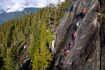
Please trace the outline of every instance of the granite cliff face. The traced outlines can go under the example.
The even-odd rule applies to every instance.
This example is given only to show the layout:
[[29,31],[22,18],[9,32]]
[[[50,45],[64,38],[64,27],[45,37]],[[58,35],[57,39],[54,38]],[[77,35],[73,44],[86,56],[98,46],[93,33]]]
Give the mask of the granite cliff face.
[[101,69],[99,70],[105,70],[105,16],[104,18],[105,14],[104,16],[105,12],[105,1],[103,0],[99,0],[100,6],[100,14],[101,12],[100,19],[100,24],[101,22],[100,29],[100,36],[101,50]]
[[[61,22],[58,27],[56,33],[56,37],[55,50],[54,54],[55,53],[52,65],[52,70],[100,70],[100,65],[101,67],[100,60],[100,54],[101,50],[100,41],[100,28],[99,13],[101,13],[97,10],[100,6],[99,7],[100,2],[97,0],[74,0],[76,1],[70,0],[71,5],[69,9],[65,14],[65,15],[61,20]],[[76,16],[81,12],[83,8],[85,8],[87,9],[87,13],[85,14],[84,18],[78,19]],[[77,35],[75,41],[72,40],[72,34],[74,31],[78,34]],[[68,49],[67,49],[69,44],[69,43],[73,42],[72,48]],[[68,50],[70,50],[69,51],[67,55],[63,55],[65,54],[65,50]],[[75,27],[75,26],[78,22],[79,24],[79,25],[75,31]],[[74,6],[72,12],[71,10],[72,6]]]

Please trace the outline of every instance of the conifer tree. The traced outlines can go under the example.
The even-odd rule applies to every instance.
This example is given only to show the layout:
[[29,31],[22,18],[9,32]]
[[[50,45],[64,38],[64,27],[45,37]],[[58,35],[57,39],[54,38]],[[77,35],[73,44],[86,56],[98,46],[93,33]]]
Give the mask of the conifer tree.
[[7,53],[5,58],[4,59],[4,69],[7,70],[14,70],[14,65],[11,55],[12,55],[11,52],[12,52],[10,48],[8,50],[7,48]]

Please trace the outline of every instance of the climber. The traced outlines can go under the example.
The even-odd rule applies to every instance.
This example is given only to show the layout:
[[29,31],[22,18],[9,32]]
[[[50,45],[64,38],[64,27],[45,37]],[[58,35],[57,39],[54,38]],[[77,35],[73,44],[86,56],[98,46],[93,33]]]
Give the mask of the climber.
[[72,33],[72,39],[74,43],[76,36],[77,38],[77,32],[76,31]]
[[75,23],[74,28],[76,32],[77,30],[80,25],[80,21],[82,20],[78,21],[79,22]]
[[83,11],[76,15],[77,20],[79,18],[82,18],[83,19],[87,12],[87,8],[83,8],[82,10]]
[[58,70],[62,70],[63,68],[64,63],[63,62],[61,59],[60,61],[56,66],[56,67]]
[[69,49],[71,49],[73,44],[71,41],[69,44]]
[[64,50],[64,55],[67,56],[69,52],[69,50],[67,49]]
[[76,24],[76,22],[73,27],[74,31],[77,31],[77,27],[78,28]]
[[61,68],[62,68],[64,64],[62,60],[58,65],[60,69]]

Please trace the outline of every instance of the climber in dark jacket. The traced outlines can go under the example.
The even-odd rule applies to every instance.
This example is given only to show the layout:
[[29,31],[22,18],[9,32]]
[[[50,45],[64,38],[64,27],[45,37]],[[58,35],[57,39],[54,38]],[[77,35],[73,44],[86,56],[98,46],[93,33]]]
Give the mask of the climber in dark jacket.
[[81,12],[78,14],[77,14],[76,18],[82,18],[82,20],[85,16],[87,12],[87,8],[83,8],[82,12]]
[[73,44],[71,41],[68,45],[69,47],[69,49],[71,49]]

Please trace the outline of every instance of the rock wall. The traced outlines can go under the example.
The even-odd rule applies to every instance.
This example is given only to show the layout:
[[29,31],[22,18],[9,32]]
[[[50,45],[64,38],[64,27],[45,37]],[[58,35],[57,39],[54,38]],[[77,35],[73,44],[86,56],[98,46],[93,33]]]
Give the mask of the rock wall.
[[105,20],[104,16],[105,12],[105,0],[99,0],[100,6],[100,14],[101,14],[99,18],[100,18],[100,36],[101,50],[101,56],[100,54],[101,58],[101,69],[99,70],[105,70]]
[[[69,12],[65,13],[70,15],[65,15],[65,18],[62,19],[63,23],[59,23],[61,24],[58,26],[56,45],[55,47],[57,48],[56,50],[54,62],[52,69],[53,70],[100,70],[100,38],[99,34],[100,28],[100,24],[97,19],[98,19],[98,14],[97,9],[96,11],[98,5],[98,1],[96,0],[84,0],[84,3],[83,0],[78,0],[76,4],[77,4],[74,11],[73,12],[67,11]],[[79,22],[77,20],[76,22],[75,16],[82,11],[80,9],[84,8],[85,6],[88,10],[87,14],[85,16],[80,23],[80,25],[77,30],[76,33],[77,31],[77,36],[75,41],[74,44],[70,50],[69,54],[67,56],[63,56],[62,58],[63,58],[62,62],[64,63],[62,67],[63,68],[58,68],[54,65],[59,65],[59,59],[62,57],[60,56],[65,52],[63,51],[58,51],[62,49],[62,50],[66,50],[64,49],[68,46],[69,42],[72,42],[72,35],[71,37],[73,30],[74,32],[74,27],[75,23]],[[82,3],[83,1],[84,5],[82,5]]]

